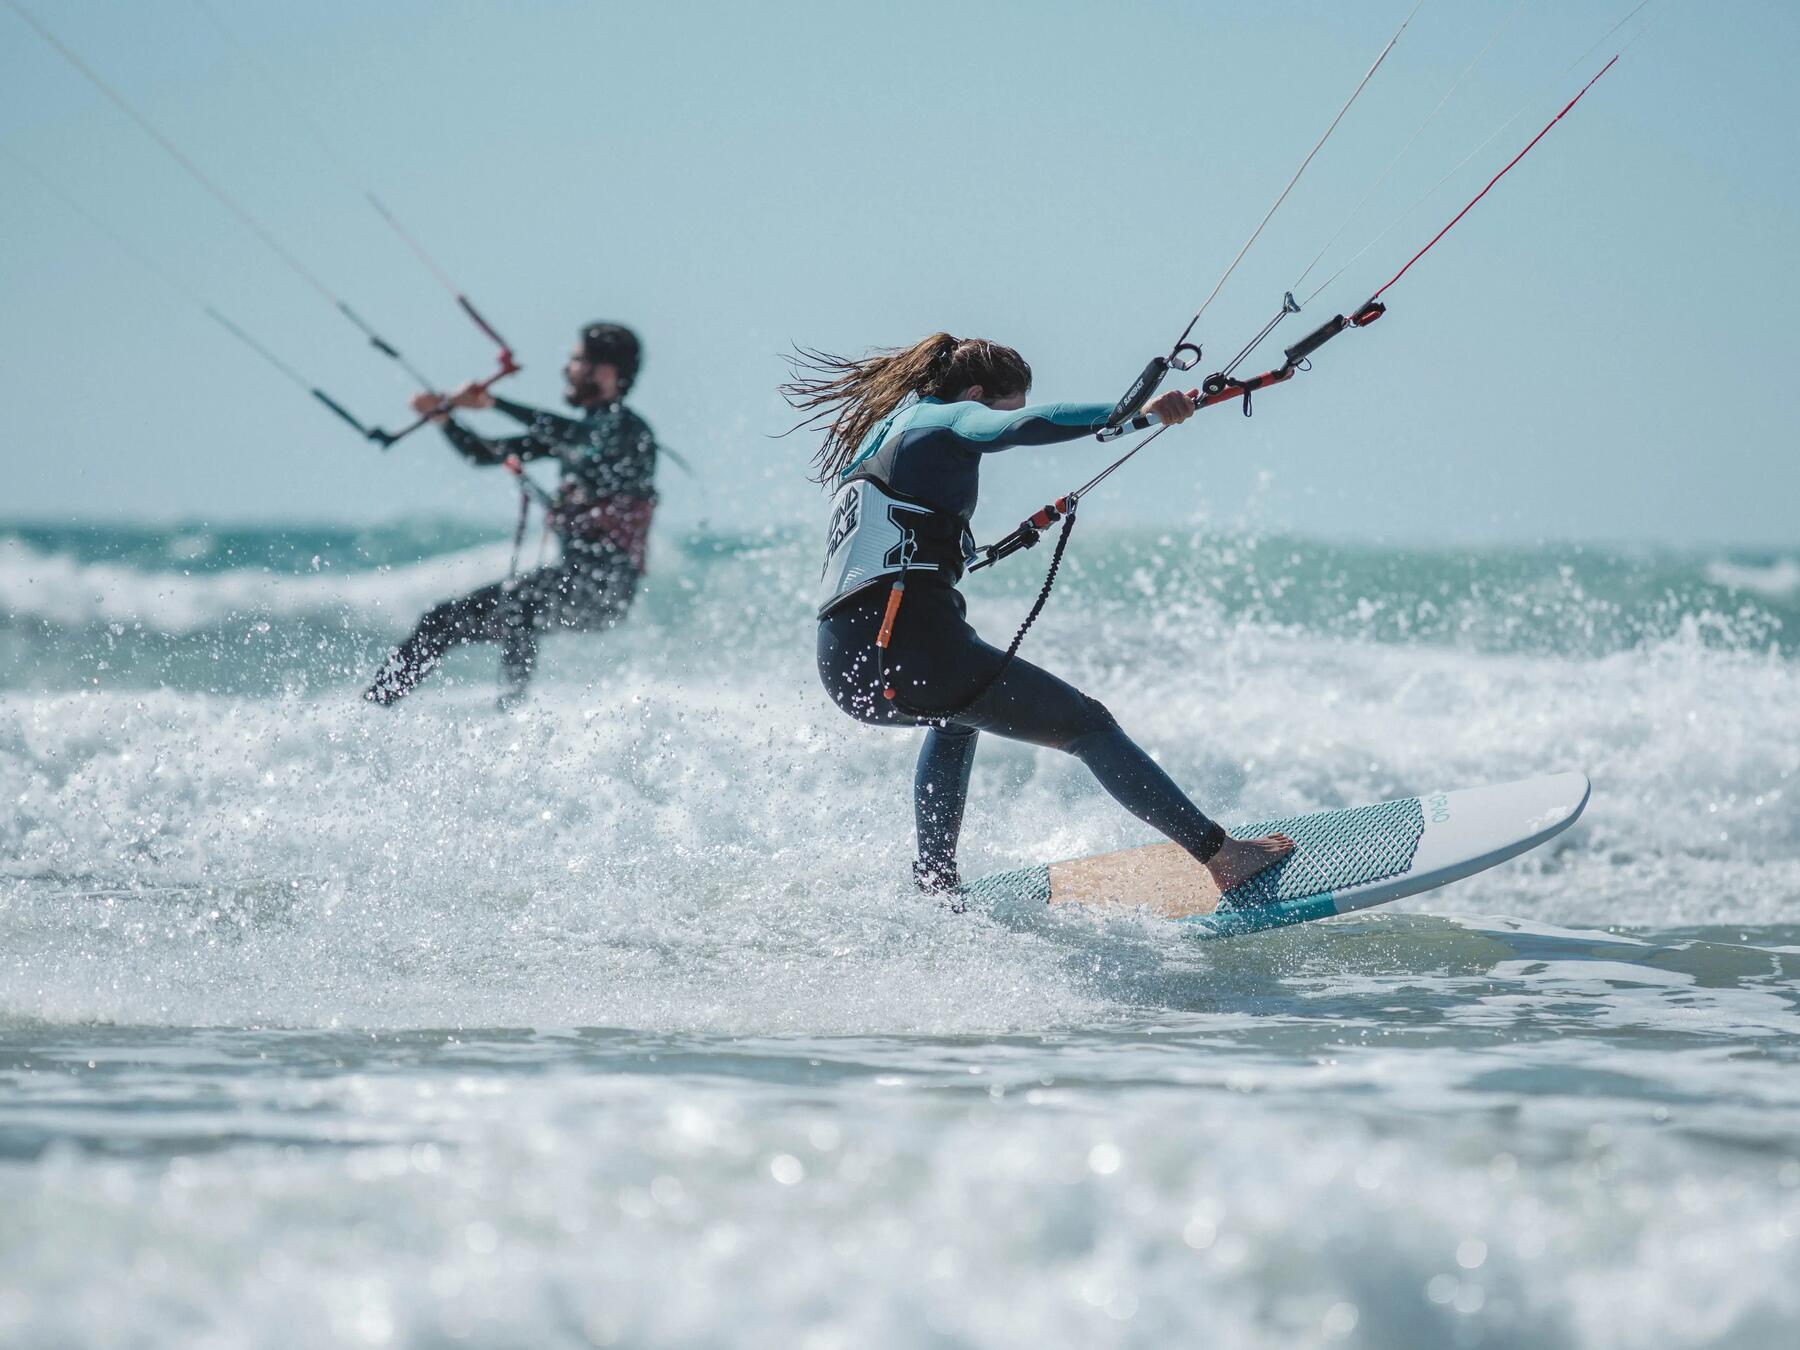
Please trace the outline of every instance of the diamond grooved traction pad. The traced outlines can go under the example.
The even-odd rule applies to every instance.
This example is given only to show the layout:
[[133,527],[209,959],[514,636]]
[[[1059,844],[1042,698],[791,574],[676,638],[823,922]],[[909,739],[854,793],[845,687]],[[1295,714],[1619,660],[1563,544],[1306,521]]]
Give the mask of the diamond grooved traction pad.
[[[1253,909],[1342,890],[1391,878],[1409,870],[1424,829],[1423,806],[1415,797],[1344,810],[1334,810],[1244,824],[1232,832],[1239,837],[1253,837],[1278,832],[1288,835],[1299,846],[1289,858],[1221,897],[1220,911]],[[962,892],[975,902],[1049,903],[1051,891],[1048,866],[1035,866],[996,874],[968,883]]]

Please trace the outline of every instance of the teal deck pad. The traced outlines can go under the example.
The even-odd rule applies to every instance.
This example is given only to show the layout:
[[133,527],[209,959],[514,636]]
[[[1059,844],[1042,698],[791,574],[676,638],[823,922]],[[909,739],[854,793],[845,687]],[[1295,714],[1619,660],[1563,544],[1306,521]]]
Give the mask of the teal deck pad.
[[[1410,869],[1425,825],[1423,807],[1416,797],[1344,810],[1334,810],[1244,824],[1233,831],[1235,837],[1246,838],[1279,832],[1293,838],[1299,848],[1288,859],[1223,895],[1217,914],[1187,920],[1221,935],[1327,917],[1334,912],[1333,893],[1400,875]],[[1051,898],[1050,867],[1039,865],[995,874],[966,883],[961,892],[967,901],[987,907],[1045,905]]]
[[1295,852],[1282,862],[1226,893],[1221,899],[1220,910],[1260,907],[1365,885],[1405,873],[1410,868],[1424,830],[1424,812],[1419,798],[1409,798],[1352,809],[1320,812],[1300,816],[1249,823],[1233,830],[1234,837],[1251,838],[1277,832],[1288,835],[1298,846]]
[[994,874],[965,884],[960,893],[965,900],[984,906],[1013,905],[1048,905],[1051,896],[1049,868],[1046,864]]

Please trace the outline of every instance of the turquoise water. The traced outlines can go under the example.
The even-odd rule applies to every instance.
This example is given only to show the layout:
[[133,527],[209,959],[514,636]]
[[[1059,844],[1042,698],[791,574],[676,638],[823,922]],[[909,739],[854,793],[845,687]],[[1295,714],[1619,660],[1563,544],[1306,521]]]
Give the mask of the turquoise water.
[[[658,534],[644,603],[617,633],[550,642],[539,696],[511,715],[493,711],[494,654],[464,653],[420,696],[382,716],[353,699],[375,662],[426,605],[505,571],[501,534],[426,522],[369,530],[0,526],[0,1185],[0,1344],[735,1345],[1779,1345],[1800,1311],[1800,563],[1793,554],[1680,554],[1558,547],[1472,553],[1084,527],[1028,652],[1100,697],[1197,797],[1227,819],[1265,817],[1578,767],[1595,779],[1592,806],[1554,845],[1450,889],[1330,923],[1204,945],[1134,915],[949,916],[906,892],[911,736],[854,727],[828,705],[810,671],[811,535]],[[978,756],[964,867],[973,874],[1144,841],[1063,757],[990,742]],[[1043,549],[968,587],[977,625],[1001,635],[1023,614],[1047,558]]]

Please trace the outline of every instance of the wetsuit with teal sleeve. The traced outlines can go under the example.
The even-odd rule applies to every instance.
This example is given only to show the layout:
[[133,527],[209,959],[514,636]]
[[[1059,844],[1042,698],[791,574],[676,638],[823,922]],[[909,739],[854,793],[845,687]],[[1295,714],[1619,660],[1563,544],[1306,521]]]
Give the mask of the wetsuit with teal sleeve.
[[451,419],[442,424],[446,437],[462,456],[484,467],[554,458],[562,468],[562,480],[545,522],[560,538],[561,560],[434,606],[385,664],[365,696],[374,703],[389,704],[404,696],[426,677],[453,645],[493,641],[501,647],[504,701],[522,693],[535,669],[539,633],[552,628],[587,632],[612,626],[628,612],[644,565],[646,539],[656,499],[653,483],[658,444],[644,420],[618,402],[596,407],[580,417],[569,417],[496,398],[495,409],[527,427],[523,434],[493,440],[480,436]]
[[[894,550],[858,549],[858,537],[898,529],[912,558],[954,526],[966,530],[977,501],[981,460],[986,453],[1080,439],[1104,426],[1112,404],[1054,404],[1001,412],[978,404],[922,400],[904,407],[873,429],[840,479],[839,502],[864,478],[881,494],[856,504],[852,523],[841,505],[834,510],[816,654],[825,689],[844,712],[871,725],[928,726],[915,774],[914,801],[919,853],[915,874],[936,888],[956,880],[956,854],[978,730],[1074,754],[1121,805],[1205,862],[1227,837],[1123,731],[1103,705],[1022,658],[1005,664],[1004,653],[982,640],[967,622],[965,601],[954,585],[962,571],[946,551],[929,570],[910,565],[883,676],[875,641],[897,566],[887,566]],[[1004,664],[1004,671],[971,707],[961,707]],[[929,715],[931,708],[956,709],[947,719]],[[888,681],[901,697],[883,696]]]
[[[832,549],[827,564],[821,615],[898,571],[897,559],[892,558],[893,528],[914,536],[908,572],[935,573],[954,581],[960,578],[964,558],[973,547],[968,525],[978,502],[980,465],[984,455],[1019,447],[1055,444],[1085,437],[1103,425],[1113,406],[1094,404],[1053,404],[1002,412],[974,402],[948,403],[928,397],[905,405],[872,429],[849,466],[839,476]],[[873,483],[900,511],[892,515],[880,501],[866,509],[861,495],[844,491],[861,482]],[[840,540],[844,518],[850,517],[866,537]],[[867,527],[874,527],[880,537],[866,538]]]
[[975,402],[946,403],[929,397],[905,406],[873,430],[841,478],[874,477],[893,490],[969,520],[979,498],[979,470],[983,455],[1021,447],[1043,446],[1076,440],[1102,429],[1114,406],[1110,404],[1064,403],[1028,406],[1014,411],[996,410]]

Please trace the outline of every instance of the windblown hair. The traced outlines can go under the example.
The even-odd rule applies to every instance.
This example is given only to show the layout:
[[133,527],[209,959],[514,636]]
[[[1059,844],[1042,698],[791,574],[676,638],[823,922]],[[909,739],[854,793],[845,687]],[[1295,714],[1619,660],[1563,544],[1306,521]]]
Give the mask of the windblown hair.
[[789,361],[795,376],[779,390],[794,409],[809,414],[787,432],[825,426],[825,439],[814,459],[814,480],[828,485],[848,466],[873,428],[912,396],[948,399],[973,386],[980,386],[986,397],[1005,397],[1030,391],[1032,370],[1016,350],[982,339],[959,339],[940,331],[908,347],[882,350],[858,359],[798,347]]

